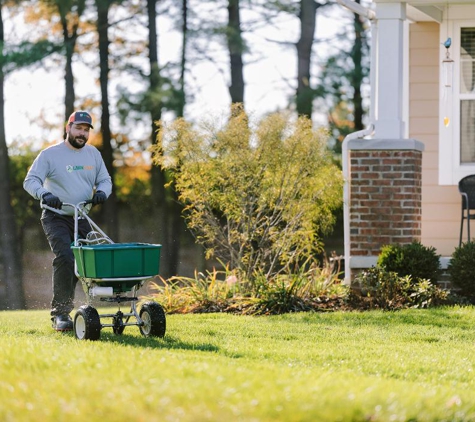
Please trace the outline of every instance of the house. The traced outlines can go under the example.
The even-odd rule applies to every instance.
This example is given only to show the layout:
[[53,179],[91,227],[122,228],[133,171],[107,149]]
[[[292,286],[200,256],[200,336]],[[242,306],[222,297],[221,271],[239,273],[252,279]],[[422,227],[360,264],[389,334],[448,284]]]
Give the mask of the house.
[[[461,212],[461,199],[458,189],[458,181],[464,176],[475,173],[475,2],[459,0],[436,3],[430,0],[421,0],[408,2],[375,0],[370,9],[363,8],[350,0],[339,0],[345,6],[371,19],[372,32],[371,90],[372,94],[371,124],[367,131],[349,135],[344,143],[345,203],[345,279],[348,283],[356,273],[375,264],[381,247],[386,244],[405,243],[418,240],[427,246],[433,246],[442,257],[442,266],[447,265],[449,258],[459,244]],[[468,236],[464,230],[464,242]]]

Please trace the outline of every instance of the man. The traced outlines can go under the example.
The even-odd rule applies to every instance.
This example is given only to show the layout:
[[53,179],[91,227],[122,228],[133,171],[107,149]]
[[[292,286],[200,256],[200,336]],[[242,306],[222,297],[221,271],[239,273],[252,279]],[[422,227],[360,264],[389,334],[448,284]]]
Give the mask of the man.
[[[82,201],[91,200],[93,205],[102,204],[112,192],[112,182],[100,153],[95,147],[87,144],[90,132],[93,128],[91,115],[83,110],[72,113],[66,125],[66,136],[65,141],[47,148],[40,152],[27,174],[23,186],[28,193],[46,205],[57,210],[56,212],[44,208],[41,218],[42,227],[55,257],[53,261],[53,296],[51,304],[51,316],[53,328],[58,331],[72,331],[73,324],[69,314],[74,308],[74,296],[77,279],[74,273],[74,257],[70,247],[74,237],[74,209],[67,206],[63,207],[63,202],[76,204]],[[79,236],[84,239],[91,228],[86,219],[79,219]]]

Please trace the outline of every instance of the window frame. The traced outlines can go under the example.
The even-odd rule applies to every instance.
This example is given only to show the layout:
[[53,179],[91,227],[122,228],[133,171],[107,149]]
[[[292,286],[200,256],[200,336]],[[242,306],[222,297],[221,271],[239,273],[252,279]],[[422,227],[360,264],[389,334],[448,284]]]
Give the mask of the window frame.
[[[475,28],[475,19],[454,20],[444,21],[440,27],[440,39],[441,45],[450,35],[452,39],[452,44],[450,50],[450,58],[454,60],[453,67],[453,73],[452,88],[445,87],[442,62],[446,57],[446,48],[440,48],[440,60],[439,85],[440,89],[439,102],[439,185],[457,185],[460,179],[471,174],[475,174],[475,163],[470,163],[464,164],[460,163],[460,130],[461,126],[460,117],[461,100],[475,100],[475,93],[465,94],[460,94],[460,85],[461,59],[460,54],[461,40],[460,38],[461,28],[468,27]],[[449,125],[445,127],[444,120],[445,116],[450,119]]]

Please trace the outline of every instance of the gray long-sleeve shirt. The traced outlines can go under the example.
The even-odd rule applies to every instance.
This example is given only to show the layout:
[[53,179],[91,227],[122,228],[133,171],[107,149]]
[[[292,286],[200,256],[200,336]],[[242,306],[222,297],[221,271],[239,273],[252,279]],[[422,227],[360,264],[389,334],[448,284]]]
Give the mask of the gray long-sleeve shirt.
[[[44,193],[50,192],[58,197],[63,202],[75,204],[92,198],[94,189],[102,191],[109,197],[112,190],[112,182],[100,153],[94,146],[86,145],[80,149],[73,149],[63,142],[47,148],[40,152],[28,172],[23,184],[24,189],[36,199],[40,200]],[[74,210],[70,207],[65,207],[58,212],[67,215],[74,215]]]

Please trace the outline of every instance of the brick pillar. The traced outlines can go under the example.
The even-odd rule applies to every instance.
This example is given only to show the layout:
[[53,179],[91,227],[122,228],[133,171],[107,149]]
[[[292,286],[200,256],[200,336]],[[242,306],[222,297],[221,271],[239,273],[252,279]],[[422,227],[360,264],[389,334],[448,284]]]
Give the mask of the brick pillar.
[[358,272],[375,264],[382,246],[389,244],[406,244],[421,238],[421,180],[423,143],[413,140],[371,140],[351,140],[348,145],[349,155],[349,174],[347,175],[349,184],[349,240],[351,279]]

